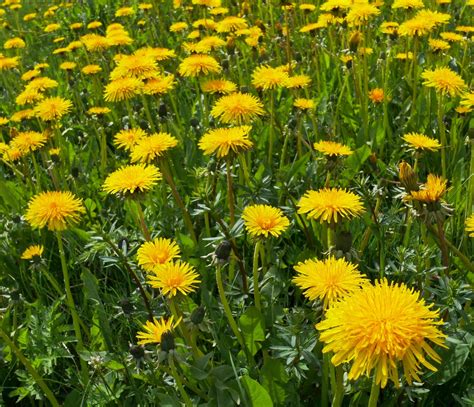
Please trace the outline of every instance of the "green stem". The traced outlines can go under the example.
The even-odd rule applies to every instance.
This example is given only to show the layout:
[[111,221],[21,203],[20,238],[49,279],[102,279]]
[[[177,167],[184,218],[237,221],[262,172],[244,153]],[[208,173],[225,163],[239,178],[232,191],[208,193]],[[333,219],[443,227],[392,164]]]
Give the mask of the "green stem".
[[192,407],[193,405],[192,401],[191,400],[181,382],[180,376],[177,371],[174,362],[173,357],[174,357],[172,353],[168,353],[168,363],[173,377],[180,393],[183,398],[185,406],[188,407]]
[[368,407],[377,407],[377,403],[380,390],[380,387],[376,382],[375,376],[374,376],[369,400]]
[[140,202],[137,200],[135,200],[136,205],[139,217],[139,222],[143,232],[146,241],[150,241],[151,240],[151,236],[148,228],[146,224],[144,215]]
[[322,377],[322,390],[321,403],[321,407],[328,407],[329,397],[329,356],[327,353],[323,353]]
[[257,240],[256,244],[255,245],[253,259],[253,279],[254,293],[254,297],[255,305],[259,312],[260,310],[261,312],[261,298],[259,288],[259,271],[258,264],[259,252],[261,244],[261,240]]
[[[57,230],[56,234],[59,250],[60,257],[65,289],[66,293],[66,298],[68,306],[70,310],[73,322],[73,326],[77,340],[77,351],[79,352],[84,349],[82,336],[80,326],[80,322],[70,287],[70,280],[69,275],[62,238],[61,232]],[[88,380],[88,370],[86,362],[81,358],[80,361],[82,376],[85,384]]]
[[443,120],[444,113],[443,98],[441,94],[439,94],[437,99],[438,101],[438,128],[440,137],[440,141],[442,146],[441,151],[442,173],[443,178],[446,178],[447,171],[446,162],[446,152],[447,144],[446,135],[446,131]]
[[217,264],[216,269],[216,281],[221,302],[224,308],[224,312],[226,316],[230,326],[240,345],[244,352],[248,352],[242,335],[232,314],[228,301],[227,301],[223,284],[222,279],[221,267],[220,264]]
[[343,370],[342,365],[340,365],[335,368],[336,380],[336,387],[334,392],[334,396],[333,400],[332,407],[340,407],[342,404],[343,399],[344,395],[343,374],[344,374]]
[[234,199],[234,195],[232,179],[232,161],[230,155],[227,155],[226,160],[226,174],[227,180],[228,198],[228,202],[230,217],[230,228],[232,228],[235,223],[235,214]]
[[34,380],[43,391],[45,395],[53,407],[59,407],[60,405],[51,390],[45,382],[41,376],[35,369],[29,361],[23,354],[21,351],[14,343],[2,328],[0,326],[0,336],[6,344],[18,358],[33,378]]

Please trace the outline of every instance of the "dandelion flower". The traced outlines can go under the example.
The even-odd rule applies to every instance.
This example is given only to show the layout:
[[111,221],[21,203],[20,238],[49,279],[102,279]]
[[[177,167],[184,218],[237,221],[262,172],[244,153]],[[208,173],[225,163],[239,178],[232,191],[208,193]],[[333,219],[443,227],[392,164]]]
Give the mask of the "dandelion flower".
[[382,103],[384,100],[384,90],[380,88],[375,88],[371,90],[370,89],[368,96],[371,101],[375,103]]
[[389,379],[398,387],[399,383],[398,364],[402,364],[405,378],[410,385],[414,380],[421,382],[419,375],[423,366],[433,371],[438,370],[424,357],[427,356],[437,363],[442,361],[428,342],[444,347],[445,336],[437,327],[443,323],[439,318],[439,311],[431,310],[418,293],[402,284],[389,284],[386,279],[375,283],[375,285],[368,284],[342,301],[334,303],[326,312],[326,318],[315,327],[320,331],[320,340],[325,343],[323,353],[333,352],[332,362],[336,367],[342,363],[352,363],[348,376],[348,380],[354,380],[363,375],[369,376],[374,371],[376,384],[384,388]]
[[178,140],[174,137],[167,133],[162,132],[158,133],[155,133],[149,136],[141,137],[131,149],[131,162],[145,162],[147,163],[152,161],[156,158],[161,156],[168,150],[178,144]]
[[295,89],[300,88],[300,89],[305,88],[310,85],[311,82],[311,78],[307,75],[294,75],[296,76],[289,77],[286,81],[284,86],[287,88],[291,89]]
[[103,185],[103,189],[110,194],[115,194],[119,193],[124,195],[133,194],[136,192],[145,192],[151,189],[161,178],[161,174],[156,166],[150,165],[139,164],[137,165],[132,165],[124,166],[109,175],[106,179]]
[[75,197],[71,192],[53,191],[38,193],[29,202],[25,218],[30,225],[34,228],[43,228],[47,226],[49,230],[58,231],[65,230],[69,224],[75,223],[79,220],[80,215],[86,211],[81,200]]
[[289,221],[288,219],[279,208],[276,208],[269,205],[262,205],[259,204],[247,206],[244,210],[242,216],[247,231],[254,237],[267,237],[270,235],[276,237],[280,236],[289,226]]
[[210,73],[219,73],[222,69],[217,60],[209,55],[201,54],[194,54],[184,59],[181,63],[178,70],[181,76],[188,77],[193,77],[197,76],[201,74],[207,75]]
[[292,105],[298,109],[303,110],[311,110],[315,108],[315,103],[313,100],[309,99],[301,98],[297,98]]
[[427,70],[422,73],[421,76],[425,81],[422,84],[428,87],[432,87],[442,94],[448,94],[452,96],[460,95],[467,88],[466,84],[462,78],[456,73],[449,68],[437,68],[433,70]]
[[321,141],[313,144],[315,150],[320,152],[325,155],[331,157],[344,156],[348,156],[354,153],[348,146],[337,142],[329,141]]
[[175,84],[175,79],[174,75],[169,75],[165,76],[158,76],[147,80],[143,88],[143,93],[147,95],[159,95],[167,93],[174,88]]
[[168,319],[164,319],[163,317],[159,319],[153,318],[153,322],[147,321],[142,327],[143,331],[139,331],[136,336],[138,340],[138,345],[143,345],[152,343],[155,344],[160,344],[163,333],[171,332],[180,322],[181,318],[174,323],[173,316]]
[[468,233],[470,237],[474,237],[474,214],[471,214],[466,220],[466,232]]
[[211,112],[212,116],[220,119],[224,123],[247,123],[251,121],[256,117],[264,114],[263,105],[261,101],[253,95],[238,92],[221,97],[215,104]]
[[432,31],[435,27],[434,22],[428,19],[420,18],[421,17],[416,17],[406,21],[401,24],[398,29],[398,33],[402,36],[417,37],[425,35]]
[[408,143],[413,149],[418,150],[423,150],[436,151],[442,147],[440,143],[435,139],[429,137],[423,134],[415,133],[408,133],[402,137],[404,141]]
[[27,248],[24,251],[21,256],[21,259],[26,260],[31,260],[35,258],[36,257],[41,257],[44,251],[44,247],[41,245],[32,245]]
[[346,21],[351,24],[360,25],[369,20],[370,17],[380,14],[380,10],[372,4],[364,3],[355,3],[351,8],[349,12],[346,17]]
[[35,116],[39,118],[44,121],[50,121],[59,120],[63,116],[69,112],[72,106],[72,102],[70,100],[64,99],[61,97],[52,97],[44,99],[35,106],[34,111]]
[[267,66],[260,66],[255,69],[252,75],[252,83],[257,89],[261,89],[265,90],[274,89],[285,85],[289,78],[288,73],[280,68],[274,68]]
[[4,46],[5,49],[15,49],[24,48],[26,45],[25,41],[22,39],[18,37],[16,37],[5,41]]
[[424,6],[423,1],[421,0],[395,0],[392,5],[392,8],[395,9],[399,8],[412,10],[413,9],[423,8]]
[[145,271],[153,271],[156,267],[180,257],[180,250],[178,245],[170,239],[162,238],[156,238],[152,241],[146,242],[140,246],[137,252],[138,263]]
[[210,155],[217,152],[217,156],[220,158],[228,155],[230,151],[237,153],[251,148],[253,144],[248,135],[251,129],[251,126],[238,126],[240,127],[226,128],[220,128],[211,130],[208,132],[200,139],[199,144],[200,149],[204,151],[204,154]]
[[415,200],[420,201],[426,203],[434,203],[439,201],[443,197],[446,192],[447,188],[447,180],[433,174],[429,174],[427,178],[427,182],[421,186],[419,190],[411,192],[411,197]]
[[359,216],[364,210],[360,197],[353,193],[343,189],[333,188],[325,188],[317,191],[308,190],[298,203],[298,213],[303,214],[307,214],[308,218],[330,223],[332,222],[336,223],[344,218],[348,219]]
[[133,97],[141,92],[143,87],[143,83],[140,79],[131,77],[117,79],[111,82],[105,87],[104,96],[104,100],[114,102],[120,101],[127,100]]
[[122,130],[114,136],[114,144],[119,148],[127,150],[131,150],[136,144],[140,139],[146,136],[146,132],[140,128],[135,129],[130,129]]
[[187,263],[179,260],[175,262],[168,262],[154,269],[148,276],[148,282],[153,288],[157,288],[161,290],[162,295],[170,297],[176,296],[179,293],[186,295],[195,291],[197,283],[200,283],[199,276],[193,267]]
[[298,275],[292,279],[293,283],[303,290],[303,295],[311,301],[319,299],[323,301],[323,308],[325,309],[336,301],[343,298],[348,295],[352,294],[362,286],[368,282],[367,278],[358,271],[357,266],[342,259],[337,259],[332,256],[327,259],[322,260],[314,259],[310,259],[303,262],[299,262],[294,268]]
[[116,67],[111,73],[110,76],[111,82],[123,78],[130,78],[132,77],[140,79],[147,79],[155,76],[159,73],[156,61],[153,57],[141,55],[126,55],[121,58]]
[[450,49],[450,46],[448,42],[443,40],[435,39],[429,39],[428,42],[430,49],[434,52],[446,51]]
[[111,109],[110,109],[106,107],[95,106],[97,107],[92,107],[87,110],[87,114],[92,115],[103,115],[111,112]]
[[10,145],[12,148],[16,148],[25,153],[26,152],[34,151],[44,146],[48,138],[46,134],[34,131],[26,131],[24,132],[20,132],[11,140]]
[[89,65],[87,65],[82,68],[81,71],[83,73],[86,75],[90,75],[95,74],[101,71],[102,69],[99,65],[93,64]]
[[216,93],[227,94],[234,92],[237,90],[236,84],[228,80],[216,79],[218,80],[210,80],[205,82],[201,84],[201,90],[206,93],[210,93],[212,94]]

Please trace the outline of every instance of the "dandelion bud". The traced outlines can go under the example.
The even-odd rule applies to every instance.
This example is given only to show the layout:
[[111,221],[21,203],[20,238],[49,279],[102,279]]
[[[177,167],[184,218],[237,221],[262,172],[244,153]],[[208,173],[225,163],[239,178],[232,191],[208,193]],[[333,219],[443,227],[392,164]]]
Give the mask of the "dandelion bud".
[[158,111],[159,116],[162,118],[166,116],[168,114],[166,105],[163,103],[161,104],[160,105]]
[[199,325],[203,321],[205,314],[205,308],[202,306],[195,308],[194,310],[191,314],[190,318],[191,322],[195,325]]
[[218,261],[224,263],[229,261],[229,258],[231,250],[231,246],[229,242],[227,241],[223,241],[223,242],[219,244],[215,251],[215,256]]
[[144,346],[134,345],[130,347],[129,351],[131,355],[135,360],[139,360],[143,358],[145,355],[145,351],[143,347]]
[[354,31],[351,35],[350,39],[349,40],[349,45],[350,51],[355,53],[357,50],[362,38],[362,33],[361,35],[360,31]]
[[406,161],[402,161],[399,166],[399,177],[400,181],[408,193],[419,190],[417,183],[417,177],[412,168]]
[[175,346],[174,335],[169,331],[165,332],[161,335],[161,341],[160,345],[163,352],[169,352],[175,349]]

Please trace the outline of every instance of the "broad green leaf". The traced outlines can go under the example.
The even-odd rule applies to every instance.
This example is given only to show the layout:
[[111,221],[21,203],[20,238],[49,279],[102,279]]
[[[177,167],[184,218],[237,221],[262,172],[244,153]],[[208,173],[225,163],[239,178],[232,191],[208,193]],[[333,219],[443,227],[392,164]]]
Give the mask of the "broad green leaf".
[[284,385],[289,381],[288,375],[282,362],[276,359],[266,358],[263,366],[261,370],[262,379],[262,383],[265,388],[268,392],[272,399],[275,404],[280,405],[284,404],[286,398],[286,394]]
[[243,315],[239,318],[239,322],[240,328],[244,337],[245,342],[252,355],[253,355],[259,350],[261,346],[259,343],[265,339],[263,318],[260,312],[254,307],[249,307]]
[[273,402],[268,393],[262,385],[253,379],[248,376],[242,376],[241,380],[248,394],[252,407],[273,407]]

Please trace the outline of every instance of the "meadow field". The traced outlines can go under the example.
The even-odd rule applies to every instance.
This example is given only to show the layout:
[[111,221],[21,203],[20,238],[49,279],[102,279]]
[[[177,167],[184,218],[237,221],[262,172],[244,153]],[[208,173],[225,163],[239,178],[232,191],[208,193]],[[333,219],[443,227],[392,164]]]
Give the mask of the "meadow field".
[[0,406],[251,406],[255,407],[286,406],[474,406],[474,290],[474,185],[473,0],[143,0],[0,0]]

